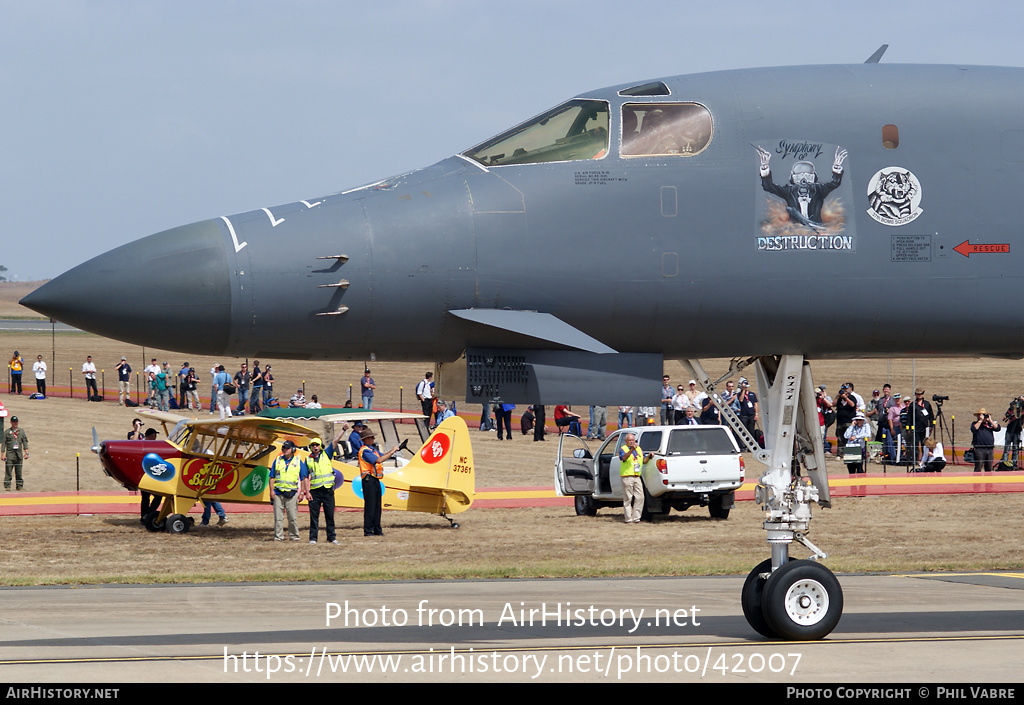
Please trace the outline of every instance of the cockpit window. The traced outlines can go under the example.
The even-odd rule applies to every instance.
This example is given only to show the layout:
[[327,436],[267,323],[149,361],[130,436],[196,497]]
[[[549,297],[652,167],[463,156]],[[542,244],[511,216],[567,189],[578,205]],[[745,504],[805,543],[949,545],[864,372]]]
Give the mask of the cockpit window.
[[573,100],[559,106],[480,145],[463,153],[467,157],[488,166],[599,159],[607,155],[609,140],[608,134],[609,110],[607,102],[590,100]]
[[622,134],[621,155],[626,157],[645,156],[693,156],[706,148],[712,137],[712,116],[706,107],[695,103],[627,103],[622,106]]
[[661,81],[643,84],[619,91],[619,95],[624,96],[650,96],[671,95],[668,87]]

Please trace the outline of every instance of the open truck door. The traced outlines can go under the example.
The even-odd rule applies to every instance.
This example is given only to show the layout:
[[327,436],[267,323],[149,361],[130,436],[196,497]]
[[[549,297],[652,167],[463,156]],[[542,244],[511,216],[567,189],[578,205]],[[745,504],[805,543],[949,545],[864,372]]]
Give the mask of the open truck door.
[[560,436],[559,440],[558,457],[555,469],[555,486],[557,494],[561,496],[592,495],[595,488],[595,470],[593,457],[584,440],[579,437],[567,433]]

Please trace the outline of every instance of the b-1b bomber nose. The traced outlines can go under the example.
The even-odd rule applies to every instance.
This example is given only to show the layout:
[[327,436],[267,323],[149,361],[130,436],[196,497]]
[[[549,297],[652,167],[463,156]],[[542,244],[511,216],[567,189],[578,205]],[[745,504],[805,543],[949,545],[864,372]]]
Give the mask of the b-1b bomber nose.
[[89,260],[44,285],[21,300],[21,304],[44,315],[97,334],[135,344],[172,350],[187,349],[195,353],[216,354],[225,349],[231,326],[231,277],[224,238],[216,220],[207,220],[158,233],[115,249]]

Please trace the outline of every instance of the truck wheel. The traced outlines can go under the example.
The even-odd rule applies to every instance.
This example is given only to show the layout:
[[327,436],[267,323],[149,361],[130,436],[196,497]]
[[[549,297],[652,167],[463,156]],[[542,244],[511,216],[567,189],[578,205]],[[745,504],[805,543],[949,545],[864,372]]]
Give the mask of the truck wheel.
[[843,593],[838,580],[829,569],[817,562],[806,560],[795,560],[787,563],[774,572],[765,582],[762,595],[761,604],[765,620],[778,637],[790,640],[817,640],[825,637],[834,629],[842,616],[843,604]]
[[725,495],[714,495],[709,498],[709,511],[711,518],[720,519],[727,519],[731,509],[723,507]]
[[643,487],[644,499],[644,504],[641,513],[641,521],[648,522],[653,522],[656,516],[666,517],[670,513],[671,509],[667,502],[663,502],[660,511],[653,511],[651,508],[653,501],[652,497],[645,486]]
[[576,495],[574,499],[576,516],[595,516],[597,513],[597,508],[591,495]]

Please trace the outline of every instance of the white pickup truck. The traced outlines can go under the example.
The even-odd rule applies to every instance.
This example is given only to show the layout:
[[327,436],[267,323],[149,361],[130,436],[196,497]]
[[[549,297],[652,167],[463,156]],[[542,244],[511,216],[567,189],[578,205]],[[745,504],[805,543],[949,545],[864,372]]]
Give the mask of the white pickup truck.
[[694,505],[708,506],[712,518],[726,519],[734,503],[734,492],[744,483],[745,465],[732,433],[726,426],[653,426],[618,430],[610,435],[593,455],[583,439],[569,434],[560,436],[555,474],[555,489],[560,496],[574,496],[577,515],[594,516],[600,507],[622,507],[622,495],[618,450],[624,443],[626,433],[635,433],[642,452],[653,457],[643,465],[642,476],[645,490],[644,519],[649,520],[655,515],[667,515],[672,508],[682,511]]

